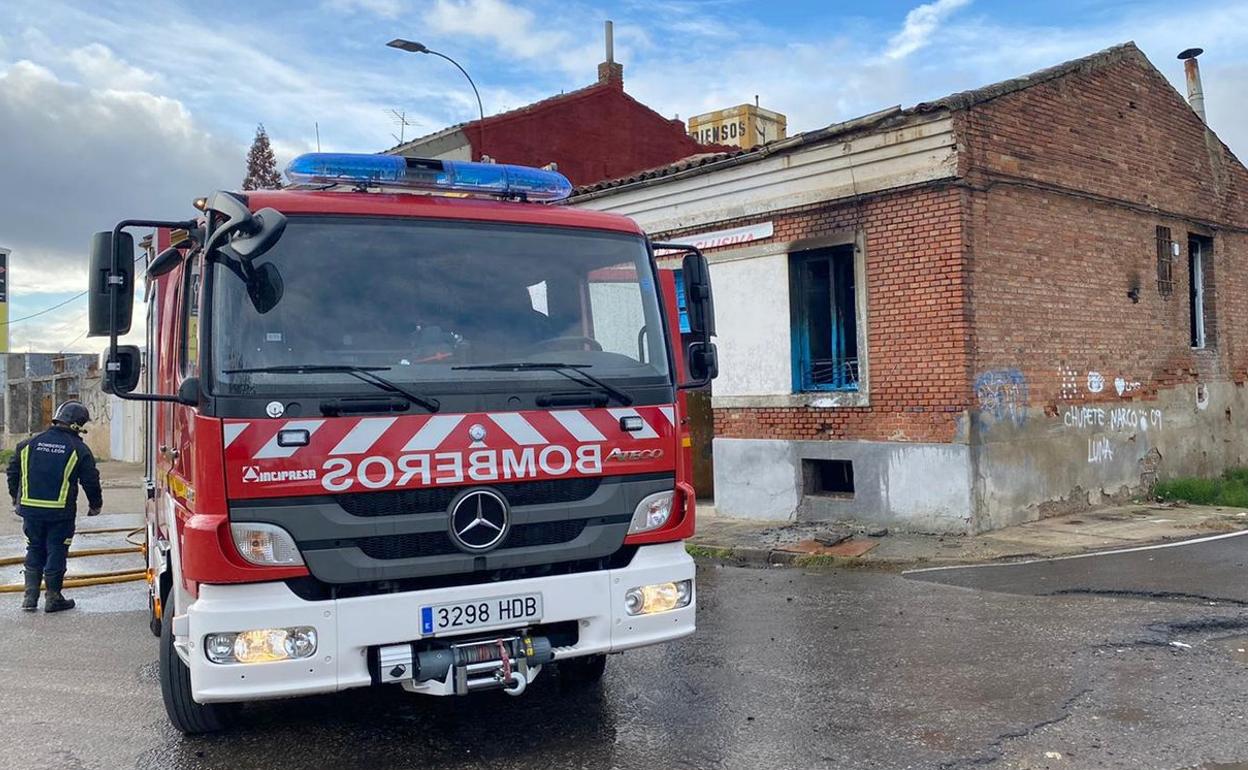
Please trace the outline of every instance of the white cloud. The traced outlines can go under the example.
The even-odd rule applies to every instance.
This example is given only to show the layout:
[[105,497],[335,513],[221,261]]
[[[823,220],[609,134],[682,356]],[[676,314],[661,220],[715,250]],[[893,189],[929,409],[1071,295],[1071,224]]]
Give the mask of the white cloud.
[[39,319],[13,325],[10,330],[9,349],[13,352],[60,352],[68,349],[77,352],[98,350],[101,346],[93,340],[87,340],[83,333],[87,324],[85,300],[80,300]]
[[[20,137],[22,152],[0,152],[0,179],[9,180],[0,209],[0,232],[13,252],[9,292],[15,297],[48,292],[77,292],[86,288],[85,264],[89,235],[127,217],[184,218],[192,213],[191,198],[218,188],[236,186],[242,174],[244,148],[202,130],[181,102],[142,91],[94,90],[59,78],[49,70],[26,60],[0,71],[0,121],[9,136]],[[12,336],[36,350],[58,350],[82,330],[72,321],[82,309],[61,311],[11,327]]]
[[895,60],[904,58],[926,46],[945,19],[956,10],[968,4],[971,0],[935,0],[935,2],[927,3],[916,7],[907,14],[902,29],[890,39],[884,55],[889,59]]
[[51,255],[44,251],[28,248],[15,251],[10,257],[8,271],[8,284],[10,292],[16,291],[21,295],[57,294],[69,290],[83,290],[87,281],[86,258],[86,245],[84,242],[81,254],[67,254]]
[[363,12],[370,13],[385,19],[395,19],[405,10],[405,4],[400,0],[326,0],[323,4],[325,8],[345,13],[354,13]]
[[448,35],[460,35],[484,38],[491,41],[506,53],[527,58],[534,58],[557,52],[566,43],[566,36],[546,23],[538,23],[536,15],[529,10],[502,0],[436,0],[424,15],[426,24],[432,32]]
[[[599,11],[562,5],[557,16],[549,12],[540,16],[529,8],[506,0],[435,0],[424,15],[424,27],[435,35],[483,40],[493,45],[493,52],[502,58],[523,59],[540,70],[556,69],[590,83],[596,75],[596,65],[605,58],[605,46],[602,37],[602,18]],[[645,32],[625,24],[615,24],[616,61],[627,61],[633,43],[647,40]],[[437,46],[432,38],[421,41],[433,48]]]
[[99,43],[93,43],[69,52],[68,60],[79,74],[84,84],[93,88],[129,91],[150,91],[161,85],[161,78],[157,75],[143,70],[117,58],[111,49]]

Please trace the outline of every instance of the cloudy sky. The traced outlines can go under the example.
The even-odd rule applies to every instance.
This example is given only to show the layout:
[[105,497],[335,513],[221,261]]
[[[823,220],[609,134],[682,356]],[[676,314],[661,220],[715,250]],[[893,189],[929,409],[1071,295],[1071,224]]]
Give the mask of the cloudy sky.
[[[663,114],[687,116],[752,100],[788,115],[791,134],[897,104],[906,105],[1028,72],[1133,39],[1174,83],[1183,83],[1176,52],[1191,45],[1206,48],[1202,63],[1210,124],[1242,158],[1248,149],[1248,0],[1145,2],[1118,0],[1056,0],[1012,3],[974,0],[761,3],[756,0],[635,0],[620,2],[566,0],[278,0],[220,0],[208,5],[155,0],[7,0],[0,5],[0,245],[14,250],[10,273],[11,318],[17,319],[68,300],[85,288],[85,254],[89,235],[127,217],[186,217],[193,197],[241,184],[246,150],[258,123],[266,125],[282,161],[316,147],[316,127],[325,150],[378,151],[396,143],[390,110],[406,112],[409,138],[473,117],[476,104],[457,71],[444,61],[384,48],[396,35],[419,40],[458,59],[477,80],[488,114],[591,83],[602,54],[602,20],[616,22],[616,57],[625,67],[625,89]],[[52,312],[9,326],[13,351],[99,350],[97,341],[85,339],[85,299],[77,299]]]

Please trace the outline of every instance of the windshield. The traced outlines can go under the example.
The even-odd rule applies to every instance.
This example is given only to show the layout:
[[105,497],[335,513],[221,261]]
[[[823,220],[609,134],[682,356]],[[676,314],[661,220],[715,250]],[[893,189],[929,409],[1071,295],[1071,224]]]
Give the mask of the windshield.
[[386,219],[293,217],[280,241],[258,261],[250,292],[237,262],[215,262],[212,292],[212,354],[217,393],[242,395],[359,386],[346,372],[241,372],[232,370],[315,365],[386,367],[385,378],[397,383],[426,383],[433,391],[465,381],[533,381],[538,388],[566,378],[550,368],[463,369],[472,365],[557,362],[583,367],[599,379],[667,381],[668,365],[654,280],[644,239],[626,234],[471,222]]

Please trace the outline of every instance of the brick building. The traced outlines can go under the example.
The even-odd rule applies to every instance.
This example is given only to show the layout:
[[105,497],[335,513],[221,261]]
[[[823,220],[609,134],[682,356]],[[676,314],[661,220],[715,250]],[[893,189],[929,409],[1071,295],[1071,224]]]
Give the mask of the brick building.
[[1136,494],[1158,477],[1214,474],[1248,459],[1248,277],[1248,172],[1139,50],[1129,43],[1031,75],[905,109],[894,108],[735,154],[699,158],[579,190],[573,205],[630,214],[657,238],[707,244],[716,295],[722,373],[713,390],[715,504],[728,516],[875,521],[924,531],[981,531]]
[[664,117],[624,92],[623,67],[612,59],[609,27],[607,57],[598,67],[598,80],[593,85],[548,98],[524,107],[450,127],[393,147],[386,153],[406,156],[450,160],[481,160],[485,154],[497,162],[541,167],[553,162],[574,184],[581,185],[624,176],[692,156],[729,149],[721,145],[702,145],[687,135],[682,121]]

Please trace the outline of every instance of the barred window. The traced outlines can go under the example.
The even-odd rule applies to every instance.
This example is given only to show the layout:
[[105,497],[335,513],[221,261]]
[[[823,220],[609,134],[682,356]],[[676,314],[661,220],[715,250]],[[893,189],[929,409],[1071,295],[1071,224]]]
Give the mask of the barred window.
[[1157,265],[1157,281],[1158,291],[1161,296],[1167,298],[1173,293],[1174,287],[1173,268],[1176,248],[1169,227],[1157,226],[1156,231]]

